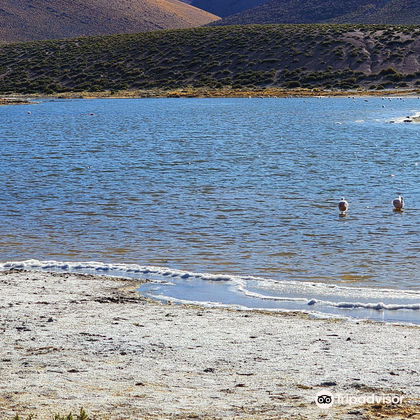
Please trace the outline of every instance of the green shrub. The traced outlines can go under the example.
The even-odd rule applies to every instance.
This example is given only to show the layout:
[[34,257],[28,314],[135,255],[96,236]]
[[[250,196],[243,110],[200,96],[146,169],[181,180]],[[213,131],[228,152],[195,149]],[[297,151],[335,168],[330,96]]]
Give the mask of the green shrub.
[[[61,40],[0,45],[0,92],[38,93],[88,90],[123,89],[182,86],[233,86],[284,86],[288,83],[300,84],[306,87],[327,86],[375,86],[379,83],[392,86],[407,86],[401,83],[417,85],[420,74],[400,74],[393,67],[385,68],[377,74],[354,72],[363,61],[370,65],[371,57],[355,48],[350,38],[354,35],[360,42],[369,43],[374,42],[378,57],[400,59],[414,52],[413,42],[420,36],[420,29],[414,27],[354,25],[260,25],[200,28]],[[308,68],[294,73],[294,68],[299,66],[302,59]],[[342,69],[346,57],[352,58],[350,69]],[[399,34],[405,30],[408,34],[402,39]]]

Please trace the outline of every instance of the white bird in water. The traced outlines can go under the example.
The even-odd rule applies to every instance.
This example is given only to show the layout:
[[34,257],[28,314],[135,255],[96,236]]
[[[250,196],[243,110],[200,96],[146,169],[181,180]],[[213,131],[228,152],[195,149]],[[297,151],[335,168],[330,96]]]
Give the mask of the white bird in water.
[[346,201],[344,197],[343,196],[338,204],[338,207],[340,211],[340,214],[343,215],[345,214],[349,206],[348,202]]
[[398,198],[394,199],[392,203],[396,211],[402,211],[404,207],[404,198],[400,195],[399,194]]

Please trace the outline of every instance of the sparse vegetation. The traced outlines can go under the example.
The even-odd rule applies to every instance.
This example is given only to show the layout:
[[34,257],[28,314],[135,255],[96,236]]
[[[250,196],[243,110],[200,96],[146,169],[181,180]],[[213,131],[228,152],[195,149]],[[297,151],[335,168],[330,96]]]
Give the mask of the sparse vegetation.
[[[248,25],[250,26],[213,27],[163,31],[135,34],[75,38],[67,40],[60,40],[7,44],[0,45],[0,94],[20,93],[25,94],[37,93],[58,94],[72,91],[79,92],[117,91],[131,89],[149,89],[211,88],[256,89],[304,87],[314,89],[367,89],[382,86],[389,88],[418,86],[420,71],[413,72],[400,57],[420,56],[420,26],[358,25]],[[396,42],[405,33],[403,42]]]
[[[89,420],[89,418],[86,412],[83,408],[81,408],[79,414],[74,416],[71,412],[67,415],[55,414],[52,418],[52,420]],[[25,417],[20,417],[17,413],[13,418],[13,420],[35,420],[35,416],[33,414],[29,414],[29,415]]]

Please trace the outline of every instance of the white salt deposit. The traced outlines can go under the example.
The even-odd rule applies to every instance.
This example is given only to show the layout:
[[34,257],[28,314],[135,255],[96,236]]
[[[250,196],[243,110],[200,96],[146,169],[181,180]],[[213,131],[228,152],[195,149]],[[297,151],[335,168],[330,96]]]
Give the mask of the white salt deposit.
[[[419,327],[332,319],[312,319],[294,314],[228,310],[178,305],[163,305],[139,299],[136,292],[137,281],[90,275],[6,271],[0,273],[0,358],[2,362],[2,379],[0,389],[1,418],[13,418],[17,412],[22,419],[32,414],[39,420],[51,419],[54,413],[77,413],[82,405],[92,418],[115,420],[141,418],[246,418],[250,419],[307,418],[414,418],[420,408],[418,351],[420,344]],[[315,397],[322,390],[346,397],[325,412],[316,406]],[[403,403],[381,406],[356,402],[372,395],[402,397]]]
[[295,310],[310,313],[316,316],[327,315],[348,316],[358,318],[420,324],[420,291],[358,287],[347,287],[323,283],[282,281],[248,276],[238,276],[222,274],[196,273],[162,267],[127,264],[109,264],[98,262],[66,262],[29,260],[27,261],[0,263],[0,269],[20,268],[24,269],[61,272],[102,273],[111,276],[122,276],[138,280],[146,283],[139,284],[141,294],[156,300],[197,304],[205,306],[257,309],[285,311]]

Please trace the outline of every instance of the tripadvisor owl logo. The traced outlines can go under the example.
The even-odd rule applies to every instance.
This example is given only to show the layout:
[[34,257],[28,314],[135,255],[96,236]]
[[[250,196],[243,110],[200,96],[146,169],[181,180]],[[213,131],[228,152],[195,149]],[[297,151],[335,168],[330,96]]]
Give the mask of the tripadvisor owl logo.
[[315,402],[318,407],[322,409],[327,409],[331,407],[334,403],[338,405],[351,405],[378,404],[393,404],[391,405],[400,404],[403,402],[403,396],[401,395],[372,394],[368,395],[352,395],[337,393],[334,396],[329,390],[322,390],[317,393],[315,398]]
[[334,397],[333,395],[330,391],[326,390],[322,390],[316,394],[316,396],[315,400],[316,404],[319,408],[326,409],[330,408],[332,406],[334,402]]

